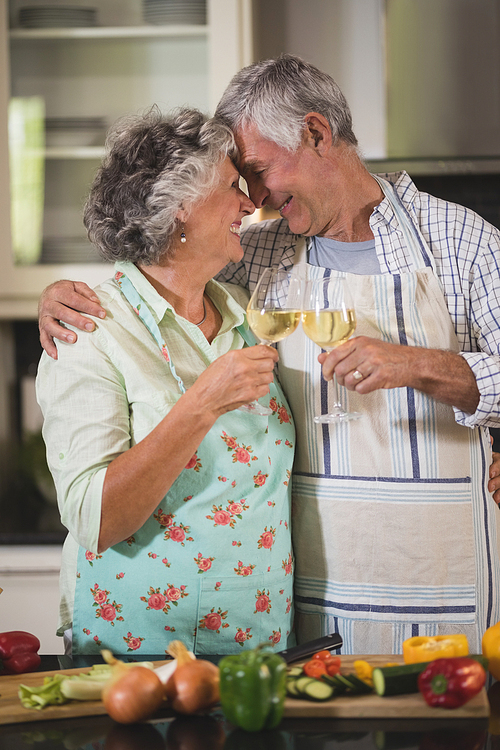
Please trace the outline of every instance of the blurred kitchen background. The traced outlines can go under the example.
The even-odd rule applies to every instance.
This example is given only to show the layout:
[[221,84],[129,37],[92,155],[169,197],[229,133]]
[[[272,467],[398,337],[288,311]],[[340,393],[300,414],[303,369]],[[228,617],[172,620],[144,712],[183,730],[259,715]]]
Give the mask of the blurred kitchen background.
[[106,129],[122,113],[142,111],[155,102],[164,111],[180,105],[195,106],[210,114],[232,75],[245,64],[286,52],[298,54],[331,74],[341,86],[351,106],[360,146],[372,172],[406,169],[421,189],[472,208],[500,228],[500,0],[101,0],[92,7],[92,0],[0,0],[0,277],[0,587],[5,588],[0,600],[2,630],[21,627],[7,612],[17,608],[20,597],[50,613],[41,650],[52,651],[60,548],[64,536],[41,437],[41,416],[34,396],[34,380],[41,351],[36,320],[37,300],[44,286],[60,278],[84,280],[93,285],[110,276],[110,267],[100,261],[85,236],[81,219],[82,205],[101,155]]

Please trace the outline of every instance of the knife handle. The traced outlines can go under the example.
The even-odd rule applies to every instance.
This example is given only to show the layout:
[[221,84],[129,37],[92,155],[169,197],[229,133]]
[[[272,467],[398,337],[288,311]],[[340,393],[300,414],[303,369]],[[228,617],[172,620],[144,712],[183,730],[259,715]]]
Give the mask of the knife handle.
[[302,659],[315,653],[322,650],[331,650],[341,648],[343,643],[341,636],[337,633],[333,633],[328,635],[288,649],[278,652],[281,657],[288,663]]

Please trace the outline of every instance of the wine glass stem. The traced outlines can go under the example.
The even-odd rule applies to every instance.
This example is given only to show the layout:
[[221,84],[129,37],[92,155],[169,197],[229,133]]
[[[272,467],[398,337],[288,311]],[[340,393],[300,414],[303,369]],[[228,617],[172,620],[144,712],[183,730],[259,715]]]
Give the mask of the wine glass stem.
[[339,396],[338,384],[337,379],[335,374],[335,372],[333,376],[334,396],[334,407],[339,409],[343,408],[342,407]]

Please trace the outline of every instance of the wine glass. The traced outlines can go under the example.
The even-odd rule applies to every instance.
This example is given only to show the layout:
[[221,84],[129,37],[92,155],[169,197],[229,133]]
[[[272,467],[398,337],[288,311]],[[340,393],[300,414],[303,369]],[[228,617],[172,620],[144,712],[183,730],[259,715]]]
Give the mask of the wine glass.
[[[336,276],[313,280],[307,282],[302,315],[302,321],[303,329],[307,336],[324,350],[329,351],[348,340],[355,330],[356,326],[356,318],[353,304],[350,293],[344,278]],[[340,403],[337,380],[334,372],[333,380],[334,390],[334,403],[330,413],[314,416],[314,423],[338,423],[361,418],[360,412],[346,412]]]
[[[276,342],[290,335],[297,328],[301,318],[301,281],[290,271],[274,268],[266,268],[261,276],[247,306],[247,320],[250,328],[260,344],[268,345]],[[264,416],[272,414],[272,410],[256,401],[240,406],[240,410]]]

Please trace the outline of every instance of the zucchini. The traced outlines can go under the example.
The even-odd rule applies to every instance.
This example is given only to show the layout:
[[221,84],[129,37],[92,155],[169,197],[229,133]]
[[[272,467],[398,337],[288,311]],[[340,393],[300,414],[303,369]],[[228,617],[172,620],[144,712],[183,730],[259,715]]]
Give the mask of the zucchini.
[[287,672],[287,677],[291,678],[294,677],[298,677],[303,675],[303,671],[302,667],[291,667]]
[[305,694],[305,689],[308,683],[314,680],[314,678],[305,675],[296,679],[296,688],[299,694],[298,698],[301,697]]
[[[372,678],[375,691],[379,696],[383,696],[413,693],[418,692],[418,676],[431,662],[421,662],[419,663],[399,665],[390,667],[379,667],[373,669]],[[460,658],[469,658],[478,661],[486,671],[487,669],[488,660],[480,654]]]
[[319,702],[329,700],[334,696],[335,692],[334,688],[321,680],[313,679],[305,685],[303,692],[304,697],[310,700]]
[[296,697],[294,698],[300,697],[301,694],[299,692],[296,685],[297,679],[296,677],[286,679],[286,693],[291,697]]

